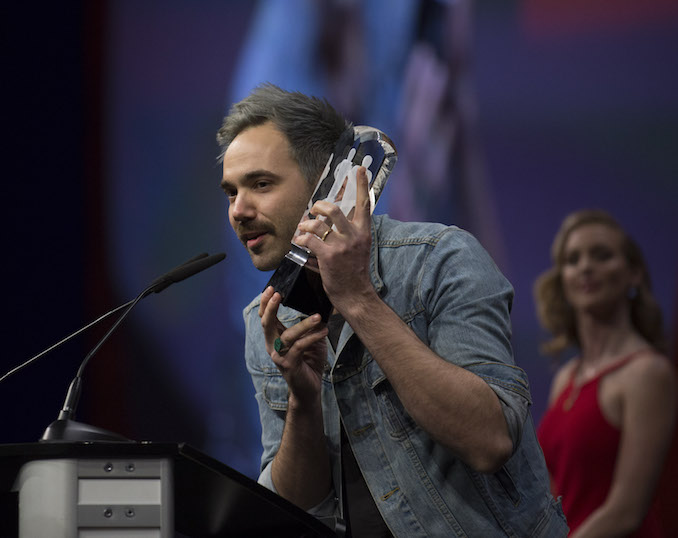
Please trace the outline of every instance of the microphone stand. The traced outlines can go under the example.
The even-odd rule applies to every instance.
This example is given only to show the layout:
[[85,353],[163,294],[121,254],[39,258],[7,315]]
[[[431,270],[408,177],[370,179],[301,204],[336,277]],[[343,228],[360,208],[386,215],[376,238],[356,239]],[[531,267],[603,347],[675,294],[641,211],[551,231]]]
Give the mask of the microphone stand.
[[221,253],[209,256],[204,252],[185,262],[157,279],[134,299],[120,308],[127,307],[124,311],[101,339],[87,355],[80,365],[76,374],[69,387],[65,401],[57,419],[46,428],[40,442],[71,442],[75,441],[86,442],[96,441],[119,442],[134,442],[121,435],[101,428],[75,421],[73,417],[81,394],[82,376],[85,366],[141,299],[154,292],[158,293],[172,284],[185,279],[225,259],[225,254]]
[[76,421],[72,419],[80,397],[83,371],[88,362],[126,317],[135,305],[158,285],[154,283],[136,297],[96,345],[88,354],[82,362],[75,376],[70,385],[62,408],[57,419],[47,427],[40,441],[41,442],[103,441],[116,442],[132,442],[132,441],[116,433],[97,427]]

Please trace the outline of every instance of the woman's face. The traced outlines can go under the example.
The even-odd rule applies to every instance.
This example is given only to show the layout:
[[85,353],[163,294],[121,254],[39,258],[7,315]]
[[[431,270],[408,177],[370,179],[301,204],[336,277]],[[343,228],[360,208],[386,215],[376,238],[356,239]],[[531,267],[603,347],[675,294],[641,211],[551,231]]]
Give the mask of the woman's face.
[[564,246],[564,261],[561,269],[564,294],[567,301],[578,314],[586,312],[600,316],[608,316],[628,304],[628,291],[630,287],[640,285],[640,271],[631,268],[622,249],[623,237],[621,232],[605,224],[599,223],[581,224],[569,233]]

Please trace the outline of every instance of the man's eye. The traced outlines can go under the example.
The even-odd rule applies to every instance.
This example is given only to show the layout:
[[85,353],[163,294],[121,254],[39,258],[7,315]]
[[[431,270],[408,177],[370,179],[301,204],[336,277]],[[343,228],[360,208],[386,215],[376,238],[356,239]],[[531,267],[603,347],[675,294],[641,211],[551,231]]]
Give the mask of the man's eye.
[[255,188],[258,189],[264,189],[270,186],[271,184],[271,182],[266,180],[260,180],[255,184]]

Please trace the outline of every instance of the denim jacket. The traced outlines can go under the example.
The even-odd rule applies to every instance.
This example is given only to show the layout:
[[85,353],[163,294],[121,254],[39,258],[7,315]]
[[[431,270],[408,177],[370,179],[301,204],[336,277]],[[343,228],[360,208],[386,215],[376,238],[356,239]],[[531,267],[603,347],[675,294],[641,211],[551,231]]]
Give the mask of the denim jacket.
[[[322,504],[309,511],[317,517],[339,516],[341,494],[340,421],[344,423],[355,457],[381,515],[394,535],[406,537],[443,536],[468,536],[555,537],[568,535],[560,504],[551,497],[547,472],[528,409],[531,402],[526,373],[514,364],[510,342],[510,308],[513,295],[512,287],[474,237],[459,228],[427,223],[401,223],[383,215],[372,217],[371,280],[383,301],[439,356],[480,376],[498,394],[515,448],[512,457],[496,474],[477,473],[419,427],[407,413],[386,376],[346,322],[339,338],[336,353],[328,346],[328,368],[323,376],[322,393],[324,429],[332,464],[334,491]],[[259,482],[275,491],[271,478],[271,463],[281,440],[287,405],[287,385],[265,349],[256,298],[244,311],[246,327],[246,362],[254,384],[261,419],[263,452]],[[288,327],[300,321],[302,314],[282,306],[278,317]]]

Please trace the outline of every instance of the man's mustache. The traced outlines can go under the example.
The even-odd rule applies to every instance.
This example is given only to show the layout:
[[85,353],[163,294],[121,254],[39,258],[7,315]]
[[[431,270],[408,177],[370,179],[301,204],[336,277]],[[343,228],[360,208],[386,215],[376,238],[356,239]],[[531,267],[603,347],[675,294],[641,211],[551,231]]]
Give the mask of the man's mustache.
[[273,234],[275,230],[274,231],[274,227],[269,224],[257,223],[250,223],[239,225],[236,231],[238,238],[244,243],[256,236],[261,235],[266,233]]

